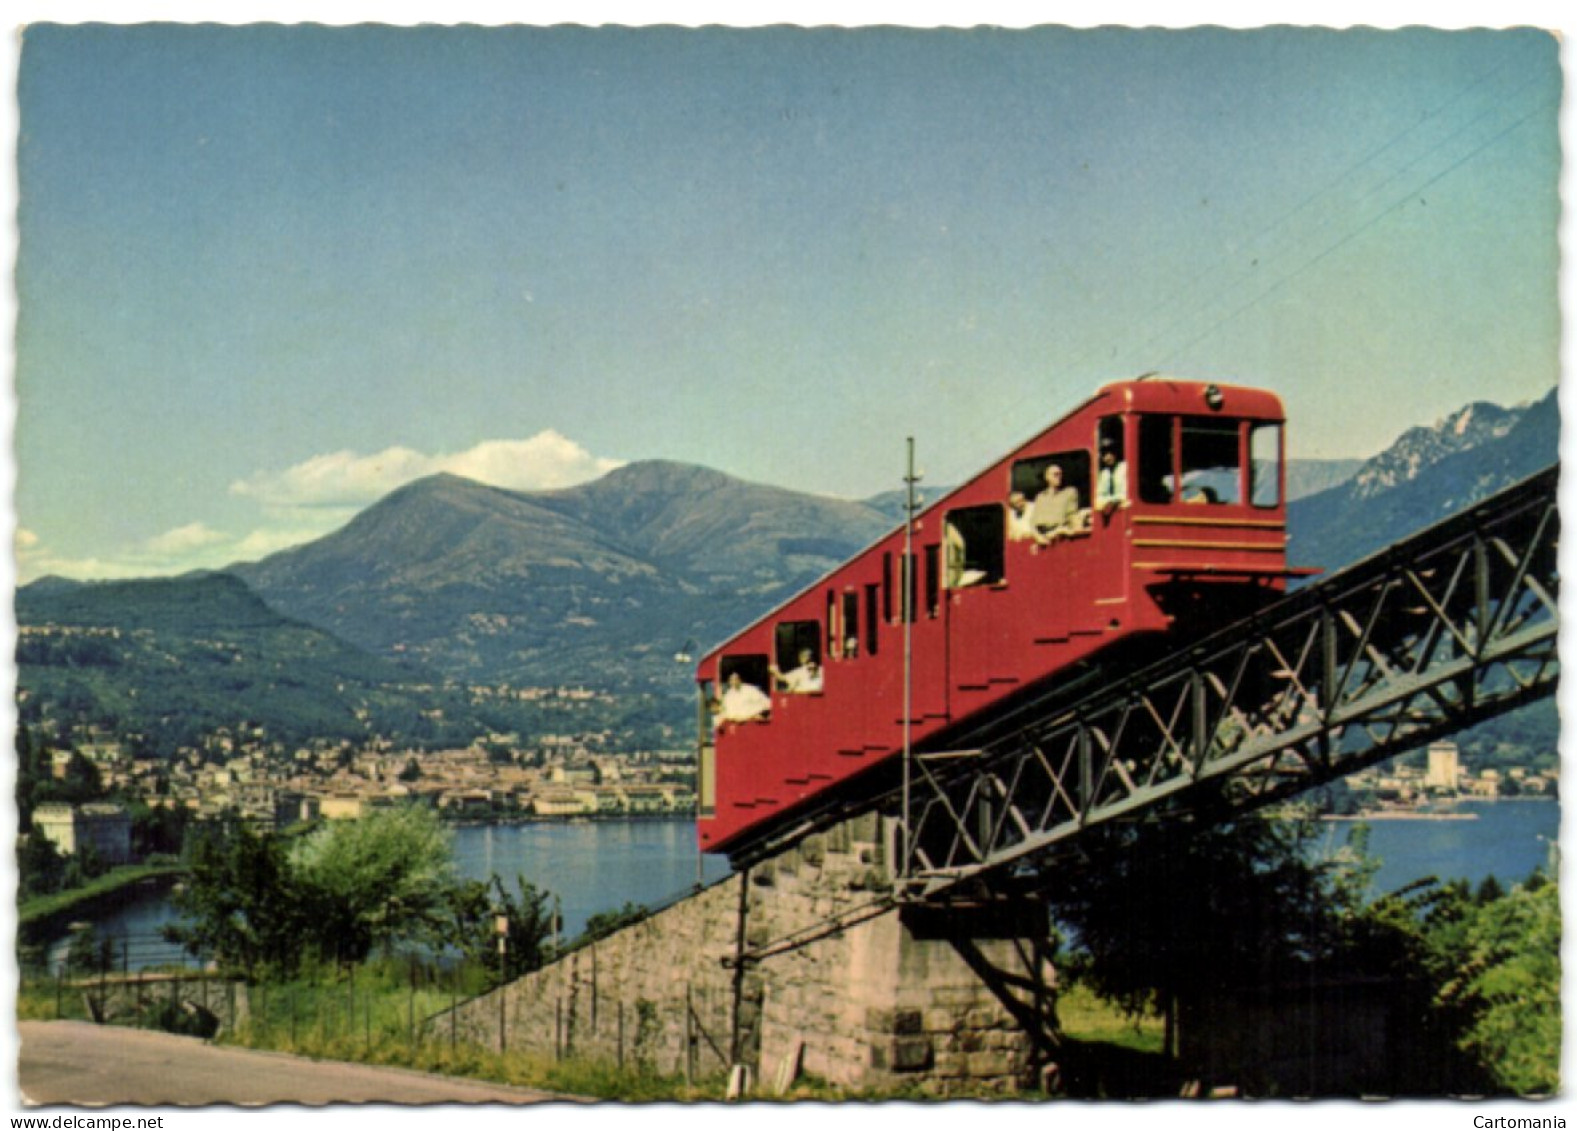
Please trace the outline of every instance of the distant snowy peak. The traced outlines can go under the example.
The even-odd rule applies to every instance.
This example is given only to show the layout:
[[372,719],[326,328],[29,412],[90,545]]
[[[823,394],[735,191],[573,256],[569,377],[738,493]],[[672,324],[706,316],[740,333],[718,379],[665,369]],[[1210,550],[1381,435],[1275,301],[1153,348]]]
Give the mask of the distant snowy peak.
[[1501,438],[1509,434],[1528,410],[1528,404],[1505,408],[1486,402],[1474,402],[1430,426],[1415,427],[1404,432],[1392,446],[1366,462],[1353,478],[1355,500],[1367,499],[1417,478],[1423,471],[1452,455]]

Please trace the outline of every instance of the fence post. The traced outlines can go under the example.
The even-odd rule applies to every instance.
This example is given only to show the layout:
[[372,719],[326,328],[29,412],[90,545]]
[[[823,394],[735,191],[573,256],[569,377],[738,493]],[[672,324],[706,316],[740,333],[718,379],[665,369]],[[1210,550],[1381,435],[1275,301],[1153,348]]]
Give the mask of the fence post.
[[55,976],[55,991],[56,1017],[57,1021],[63,1019],[62,1007],[63,1003],[63,984],[64,964],[56,965]]
[[414,1000],[417,976],[415,959],[414,955],[410,957],[409,966],[408,1019],[408,1046],[413,1052],[417,1045],[414,1017]]
[[617,1049],[618,1053],[617,1060],[621,1073],[624,1067],[624,1004],[622,998],[617,1002]]
[[453,1055],[456,1049],[457,1039],[457,993],[459,972],[457,968],[451,972],[451,1004],[450,1008],[451,1026],[451,1054]]
[[691,986],[687,983],[686,988],[685,1009],[684,1078],[687,1085],[692,1083],[694,1068],[695,1038],[694,1031],[694,1015],[692,1007]]
[[507,1021],[505,988],[503,984],[495,991],[499,998],[499,1050],[502,1055],[506,1050],[506,1031]]
[[297,1039],[297,1016],[295,983],[291,982],[289,990],[290,1028],[292,1051],[296,1051]]

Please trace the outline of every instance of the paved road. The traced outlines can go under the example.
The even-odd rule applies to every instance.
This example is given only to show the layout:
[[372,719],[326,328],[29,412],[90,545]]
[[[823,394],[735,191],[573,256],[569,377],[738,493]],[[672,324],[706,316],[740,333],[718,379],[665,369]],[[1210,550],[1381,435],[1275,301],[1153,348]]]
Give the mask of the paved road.
[[404,1070],[301,1058],[279,1053],[212,1046],[195,1038],[80,1022],[20,1022],[19,1086],[28,1104],[68,1103],[85,1105],[126,1104],[197,1106],[216,1104],[260,1105],[283,1102],[316,1105],[335,1103],[380,1103],[403,1104],[464,1103],[526,1104],[565,1098],[521,1088]]

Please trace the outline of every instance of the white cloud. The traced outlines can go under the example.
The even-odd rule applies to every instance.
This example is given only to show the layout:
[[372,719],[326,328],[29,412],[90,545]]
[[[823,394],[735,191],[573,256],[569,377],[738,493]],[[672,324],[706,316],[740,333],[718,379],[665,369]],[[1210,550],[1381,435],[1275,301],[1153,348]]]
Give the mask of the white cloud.
[[622,465],[623,461],[595,456],[555,430],[548,429],[526,439],[485,441],[458,453],[429,455],[404,447],[392,447],[368,456],[345,450],[316,456],[278,472],[262,472],[231,484],[230,493],[256,501],[264,510],[264,524],[237,536],[195,521],[99,557],[73,558],[57,555],[31,530],[18,529],[15,542],[19,581],[23,583],[48,574],[95,580],[168,575],[250,561],[319,538],[350,519],[358,510],[415,479],[445,471],[494,486],[518,490],[563,488],[594,479]]
[[178,558],[196,551],[230,541],[227,536],[211,529],[201,522],[194,522],[158,535],[144,543],[143,551],[150,556],[157,557]]
[[375,500],[404,483],[435,471],[431,458],[409,449],[394,447],[372,456],[359,456],[347,450],[312,457],[280,472],[260,472],[248,479],[233,482],[229,488],[232,494],[254,498],[267,507],[351,507]]
[[338,524],[339,516],[326,510],[317,521],[304,521],[266,526],[239,537],[214,530],[197,521],[125,547],[107,556],[69,557],[57,554],[32,532],[18,532],[16,555],[19,582],[23,584],[46,575],[58,575],[80,580],[106,580],[175,575],[198,569],[217,569],[239,561],[251,561],[322,536]]
[[28,547],[18,547],[16,558],[18,584],[25,584],[44,576],[55,575],[80,580],[99,580],[147,576],[152,572],[145,566],[128,561],[119,561],[94,557],[86,558],[61,557],[50,551],[39,541]]
[[526,439],[485,441],[459,453],[428,455],[401,446],[364,457],[348,450],[316,456],[278,472],[263,472],[231,484],[231,493],[252,498],[269,508],[350,508],[364,506],[413,480],[444,471],[498,487],[522,490],[564,487],[594,479],[622,465],[623,461],[593,456],[584,448],[551,428]]
[[342,517],[336,512],[324,511],[323,521],[313,524],[296,523],[263,527],[229,542],[224,563],[256,561],[273,553],[312,541],[329,533],[341,524]]
[[485,441],[464,452],[441,458],[440,469],[494,486],[519,490],[549,489],[571,486],[597,478],[623,465],[624,461],[593,456],[577,443],[550,429],[524,440]]

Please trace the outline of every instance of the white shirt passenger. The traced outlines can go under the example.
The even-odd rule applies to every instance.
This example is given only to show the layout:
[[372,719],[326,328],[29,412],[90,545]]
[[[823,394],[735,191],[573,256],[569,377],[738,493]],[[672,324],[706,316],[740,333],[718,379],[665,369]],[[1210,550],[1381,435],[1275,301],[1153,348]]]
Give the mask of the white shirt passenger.
[[785,690],[791,693],[800,694],[818,693],[823,691],[824,683],[823,670],[814,660],[786,672],[782,677]]

